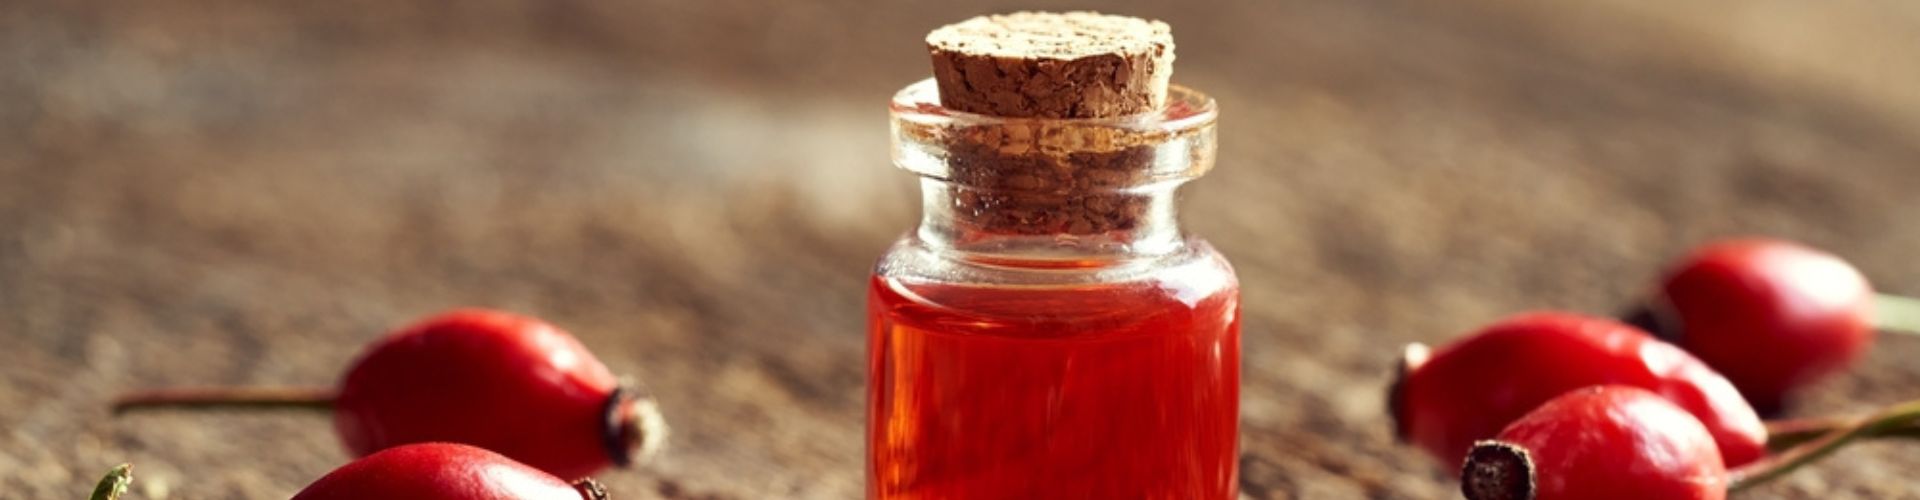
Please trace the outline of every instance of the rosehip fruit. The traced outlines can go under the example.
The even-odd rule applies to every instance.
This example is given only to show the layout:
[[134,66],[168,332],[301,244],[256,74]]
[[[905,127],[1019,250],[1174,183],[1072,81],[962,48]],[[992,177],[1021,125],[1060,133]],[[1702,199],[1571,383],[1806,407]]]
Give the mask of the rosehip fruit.
[[1721,500],[1727,496],[1729,476],[1713,437],[1705,426],[1690,413],[1657,394],[1631,386],[1598,386],[1574,390],[1548,401],[1506,427],[1495,440],[1478,442],[1469,452],[1462,470],[1462,491],[1469,500],[1616,500],[1620,499]]
[[1612,320],[1558,312],[1538,312],[1509,317],[1427,355],[1422,345],[1411,345],[1399,379],[1390,390],[1389,403],[1399,436],[1444,461],[1458,460],[1476,440],[1489,439],[1511,422],[1550,399],[1574,389],[1601,384],[1618,384],[1643,388],[1665,397],[1703,422],[1729,464],[1744,464],[1765,454],[1766,430],[1758,416],[1727,380],[1690,355],[1635,328]]
[[360,456],[402,444],[426,442],[457,442],[486,448],[566,479],[584,477],[610,465],[627,465],[636,452],[652,451],[663,437],[654,403],[623,390],[608,369],[570,335],[540,320],[496,311],[465,309],[441,314],[393,334],[370,347],[345,375],[334,403],[336,428],[347,447]]
[[1790,391],[1842,370],[1865,351],[1874,339],[1873,312],[1875,294],[1861,273],[1842,259],[1828,253],[1788,241],[1743,238],[1703,245],[1668,270],[1656,293],[1649,298],[1645,312],[1652,321],[1641,321],[1655,333],[1677,343],[1729,378],[1753,405],[1768,412],[1778,409]]
[[555,476],[487,450],[467,445],[446,443],[418,443],[389,448],[351,462],[325,475],[295,495],[292,500],[602,500],[609,498],[604,489],[591,480],[582,480],[571,484]]
[[663,444],[667,430],[653,399],[622,387],[606,367],[569,334],[538,319],[483,309],[463,309],[440,314],[395,332],[372,344],[347,371],[337,388],[201,388],[165,389],[125,395],[116,402],[116,411],[153,406],[331,406],[338,435],[353,454],[363,456],[398,445],[426,442],[455,442],[486,448],[563,478],[582,478],[610,465],[625,465],[656,452]]

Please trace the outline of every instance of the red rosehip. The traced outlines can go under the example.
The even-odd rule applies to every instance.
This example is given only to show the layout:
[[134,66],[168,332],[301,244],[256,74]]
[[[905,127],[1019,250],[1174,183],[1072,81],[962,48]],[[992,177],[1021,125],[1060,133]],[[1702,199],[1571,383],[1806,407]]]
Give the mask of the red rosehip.
[[347,449],[362,457],[393,446],[426,442],[452,442],[481,446],[561,477],[581,478],[610,465],[625,465],[655,453],[664,445],[667,429],[652,398],[621,387],[610,371],[569,334],[538,319],[480,308],[449,311],[394,332],[370,345],[347,371],[337,387],[184,387],[137,391],[121,395],[114,403],[114,412],[161,407],[316,407],[333,409],[336,429]]
[[1567,313],[1539,312],[1509,317],[1425,356],[1423,346],[1411,346],[1404,372],[1391,390],[1390,404],[1399,436],[1447,462],[1462,456],[1474,441],[1491,438],[1508,424],[1544,402],[1573,389],[1602,384],[1621,384],[1650,390],[1694,414],[1713,435],[1729,464],[1745,464],[1765,454],[1766,430],[1757,415],[1727,380],[1684,351],[1630,326],[1610,320]]
[[1672,267],[1648,304],[1655,332],[1681,345],[1727,377],[1756,407],[1769,411],[1778,409],[1790,391],[1843,369],[1862,354],[1874,339],[1872,311],[1875,295],[1860,272],[1836,256],[1792,242],[1759,238],[1717,242],[1701,247]]
[[636,455],[659,447],[665,430],[651,401],[620,390],[615,376],[571,335],[538,319],[489,310],[467,309],[444,313],[392,334],[371,346],[345,374],[334,402],[336,428],[348,449],[361,456],[399,445],[426,442],[454,442],[483,447],[563,478],[582,478],[610,465],[625,465]]
[[1468,455],[1462,471],[1462,491],[1470,500],[1618,500],[1622,499],[1719,500],[1726,498],[1729,478],[1713,437],[1702,422],[1664,397],[1633,386],[1598,386],[1574,390],[1549,401],[1507,426],[1494,441],[1478,442]]
[[292,500],[602,500],[609,498],[604,490],[588,479],[571,484],[564,480],[491,451],[467,445],[446,443],[417,443],[390,448],[353,461],[325,475],[295,495]]

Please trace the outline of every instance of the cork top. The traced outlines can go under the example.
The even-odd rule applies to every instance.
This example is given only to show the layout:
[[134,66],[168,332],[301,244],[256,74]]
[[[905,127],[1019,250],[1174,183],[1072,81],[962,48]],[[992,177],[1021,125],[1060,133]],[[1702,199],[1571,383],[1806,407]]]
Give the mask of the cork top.
[[1158,111],[1165,103],[1174,47],[1170,28],[1163,22],[1088,12],[1048,13],[1022,12],[978,17],[933,30],[926,38],[943,106],[953,110],[1004,117],[1077,118],[1105,118]]

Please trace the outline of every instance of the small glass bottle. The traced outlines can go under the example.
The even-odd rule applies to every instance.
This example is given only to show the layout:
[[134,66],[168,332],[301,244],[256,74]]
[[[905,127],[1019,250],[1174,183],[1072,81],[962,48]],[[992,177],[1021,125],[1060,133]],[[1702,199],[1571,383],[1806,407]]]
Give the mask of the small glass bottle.
[[869,499],[1048,498],[1227,500],[1237,497],[1237,435],[1240,359],[1238,283],[1228,262],[1202,239],[1183,233],[1176,217],[1176,189],[1212,168],[1215,150],[1215,102],[1201,93],[1175,86],[1158,112],[1108,119],[1000,118],[943,109],[932,79],[902,89],[891,103],[895,165],[921,176],[924,218],[880,259],[869,284]]

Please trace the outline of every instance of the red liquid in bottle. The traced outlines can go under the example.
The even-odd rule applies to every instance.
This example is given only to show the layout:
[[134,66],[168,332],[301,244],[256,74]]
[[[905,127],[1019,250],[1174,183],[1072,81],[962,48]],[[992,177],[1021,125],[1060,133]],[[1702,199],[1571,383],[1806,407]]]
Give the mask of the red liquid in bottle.
[[869,499],[1128,499],[1229,500],[1235,498],[1239,369],[1239,311],[1237,286],[1223,266],[1219,272],[1173,273],[1133,282],[1062,287],[1018,287],[973,284],[919,283],[875,276],[870,289]]

